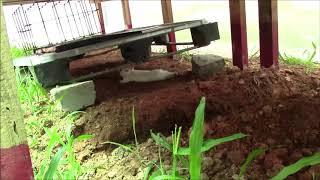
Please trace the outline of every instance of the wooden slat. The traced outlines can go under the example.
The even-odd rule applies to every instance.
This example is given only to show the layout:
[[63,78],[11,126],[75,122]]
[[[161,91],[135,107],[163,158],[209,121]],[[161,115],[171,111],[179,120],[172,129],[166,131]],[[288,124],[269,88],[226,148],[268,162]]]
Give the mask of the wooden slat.
[[247,39],[246,22],[245,1],[243,0],[229,0],[230,16],[231,29],[232,47],[233,61],[233,65],[238,67],[241,69],[247,68],[248,64],[248,58]]
[[123,15],[126,28],[127,29],[132,29],[131,13],[130,12],[129,0],[121,0],[122,4]]
[[[161,0],[162,11],[163,17],[163,22],[166,23],[173,23],[173,16],[171,0]],[[175,33],[174,32],[170,32],[168,35],[169,39],[169,42],[174,43],[176,42],[175,35]],[[172,44],[167,46],[167,51],[169,52],[173,52],[177,51],[176,45]]]

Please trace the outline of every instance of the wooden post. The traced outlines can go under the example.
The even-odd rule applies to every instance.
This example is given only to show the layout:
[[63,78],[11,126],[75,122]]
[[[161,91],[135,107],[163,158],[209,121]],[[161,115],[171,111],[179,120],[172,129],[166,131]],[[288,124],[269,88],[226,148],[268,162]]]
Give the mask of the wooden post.
[[[163,22],[166,23],[173,23],[173,16],[171,0],[161,0],[162,11],[163,17]],[[168,32],[169,42],[170,43],[176,43],[175,34],[174,32],[170,32],[169,34]],[[167,51],[169,52],[173,52],[177,51],[176,45],[174,44],[172,44],[167,46]]]
[[267,68],[271,67],[272,66],[278,67],[278,58],[279,54],[278,39],[278,19],[277,4],[277,0],[258,0],[259,14],[259,22],[260,50],[260,62],[262,67]]
[[2,6],[2,2],[0,2],[1,16],[1,50],[0,71],[1,69],[0,78],[1,96],[0,101],[1,105],[0,107],[1,111],[0,120],[1,124],[0,129],[1,129],[0,154],[0,175],[1,173],[0,179],[10,179],[29,180],[33,179],[33,173],[30,155],[29,150],[27,143],[27,138],[26,133],[24,127],[23,116],[18,97],[14,70],[12,62],[11,56],[5,25],[3,11]]
[[98,0],[94,1],[95,3],[95,5],[97,9],[97,13],[100,25],[102,35],[103,34],[105,34],[105,28],[104,24],[103,11],[101,3],[102,0]]
[[121,0],[122,4],[123,15],[126,28],[127,29],[132,29],[131,13],[130,12],[129,0]]
[[246,21],[245,4],[245,0],[229,0],[230,17],[231,29],[232,46],[233,56],[233,65],[238,67],[241,69],[245,69],[248,65],[248,53],[247,42]]

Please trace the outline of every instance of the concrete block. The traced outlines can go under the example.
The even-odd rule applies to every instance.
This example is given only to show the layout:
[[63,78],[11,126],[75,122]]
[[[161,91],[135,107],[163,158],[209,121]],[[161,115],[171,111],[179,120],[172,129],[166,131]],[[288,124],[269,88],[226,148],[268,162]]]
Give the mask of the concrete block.
[[52,99],[58,101],[58,108],[64,111],[76,111],[84,108],[94,104],[96,96],[95,87],[93,81],[84,81],[86,82],[81,82],[68,85],[62,86],[57,87],[50,90],[50,94]]
[[222,57],[211,54],[207,54],[203,55],[193,55],[192,58],[191,63],[192,61],[192,70],[193,74],[200,77],[212,75],[218,72],[220,72],[224,70],[225,62],[223,58]]

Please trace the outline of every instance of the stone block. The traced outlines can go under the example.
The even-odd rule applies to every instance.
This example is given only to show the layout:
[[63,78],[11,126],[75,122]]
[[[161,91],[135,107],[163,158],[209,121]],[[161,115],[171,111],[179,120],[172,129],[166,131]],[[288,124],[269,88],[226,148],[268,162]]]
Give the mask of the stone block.
[[200,77],[212,75],[219,72],[223,71],[225,66],[225,62],[223,58],[222,57],[210,54],[205,54],[207,55],[193,55],[192,58],[191,63],[192,61],[192,73]]

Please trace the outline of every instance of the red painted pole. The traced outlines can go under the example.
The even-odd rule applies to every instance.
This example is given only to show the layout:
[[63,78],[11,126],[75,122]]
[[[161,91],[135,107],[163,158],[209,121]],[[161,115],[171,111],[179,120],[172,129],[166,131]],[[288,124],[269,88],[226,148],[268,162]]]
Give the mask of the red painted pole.
[[247,40],[246,23],[245,4],[245,0],[229,0],[230,17],[231,29],[232,48],[233,60],[233,65],[238,67],[241,69],[247,68],[248,64],[248,55]]
[[94,1],[97,9],[97,13],[100,25],[101,33],[104,34],[105,34],[105,28],[103,15],[103,11],[101,3],[101,0],[96,0],[98,1]]
[[1,129],[0,133],[1,137],[0,146],[0,179],[7,180],[29,180],[33,179],[33,173],[30,155],[29,150],[27,143],[27,139],[26,134],[24,127],[23,117],[18,97],[14,70],[12,62],[10,50],[8,41],[7,36],[2,5],[2,1],[0,2],[1,22],[1,44],[0,53],[1,57],[0,66],[1,75],[0,82],[0,90],[1,94],[0,103],[1,104],[0,109],[0,124],[1,122],[0,129]]
[[260,50],[260,59],[261,67],[268,68],[272,66],[278,67],[278,58],[279,54],[278,39],[278,19],[277,4],[277,0],[258,0],[259,12],[259,22]]
[[[163,18],[164,23],[173,23],[173,16],[171,0],[161,0],[161,2]],[[175,33],[173,32],[169,32],[171,33],[168,33],[169,42],[172,43],[176,43]],[[172,44],[167,46],[167,52],[173,52],[177,51],[177,49],[175,44]]]
[[127,29],[132,29],[132,24],[131,15],[130,11],[129,0],[121,0],[122,4],[123,15],[126,28]]

